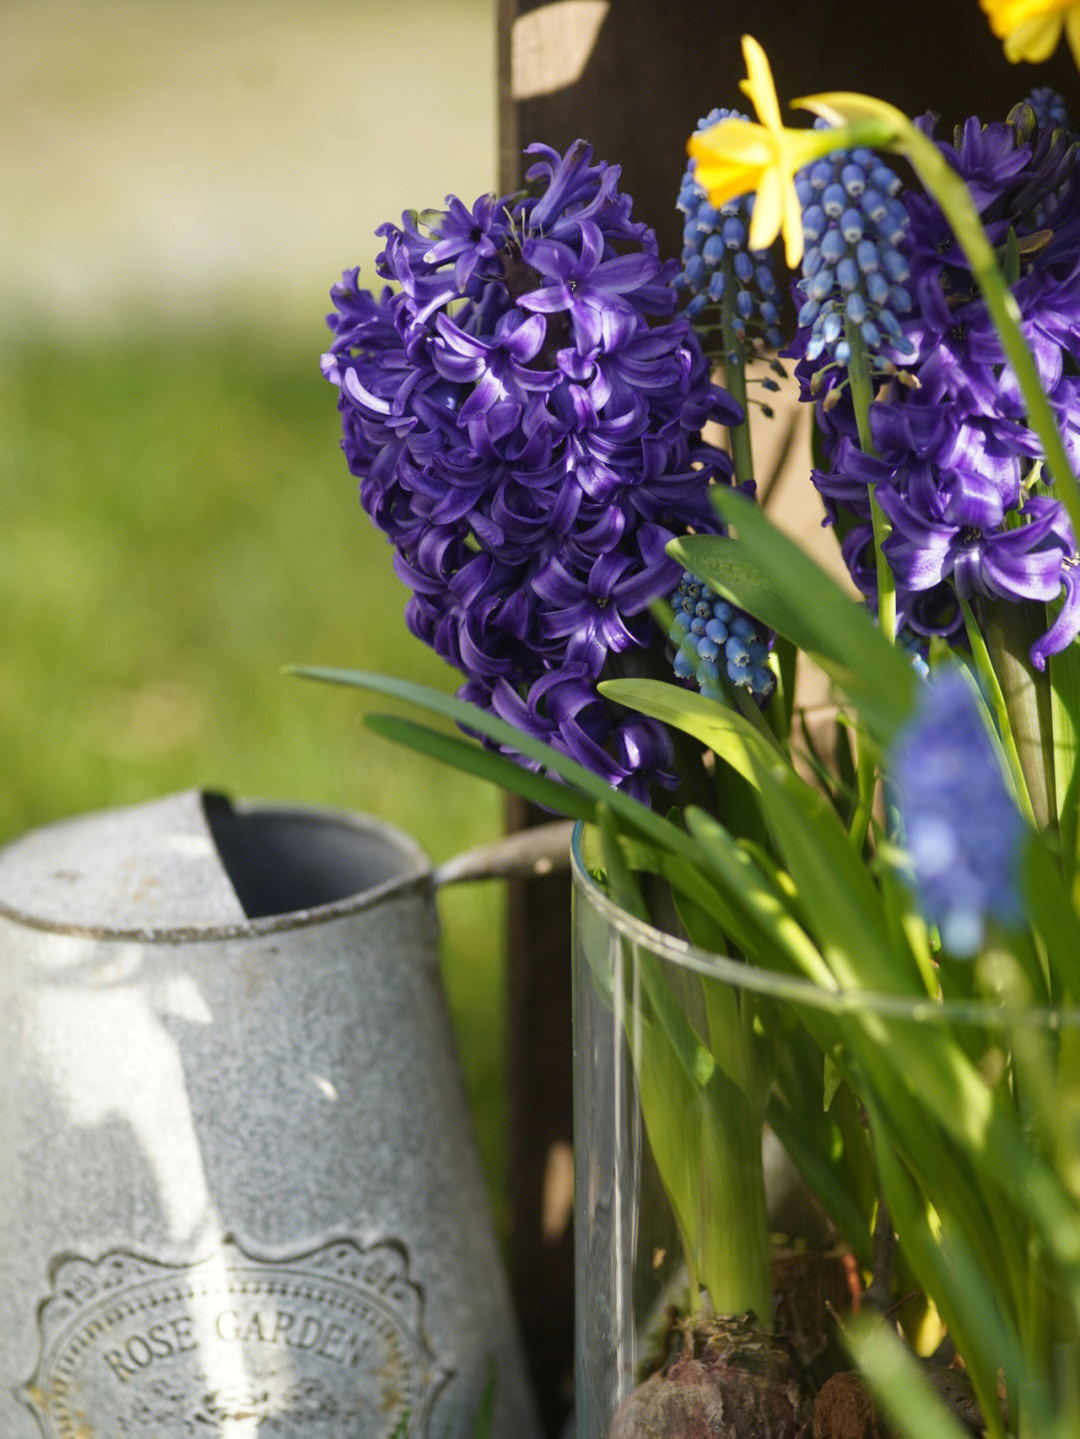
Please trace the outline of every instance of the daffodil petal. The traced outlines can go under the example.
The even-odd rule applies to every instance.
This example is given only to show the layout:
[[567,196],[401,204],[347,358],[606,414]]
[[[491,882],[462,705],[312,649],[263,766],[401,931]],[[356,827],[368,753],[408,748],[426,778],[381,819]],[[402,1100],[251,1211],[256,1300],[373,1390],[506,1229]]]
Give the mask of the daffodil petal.
[[999,38],[1003,38],[1023,24],[1035,18],[1043,17],[1066,10],[1075,4],[1077,0],[980,0],[981,7],[988,16],[991,29]]
[[762,173],[761,167],[702,166],[700,162],[695,171],[695,178],[705,192],[710,204],[717,207],[745,195],[751,194],[757,189]]
[[780,232],[783,214],[782,178],[775,167],[762,172],[748,232],[747,247],[752,251],[767,249]]
[[1075,5],[1067,12],[1065,20],[1066,37],[1076,65],[1080,68],[1080,5]]
[[744,164],[764,165],[772,158],[774,148],[766,130],[761,126],[745,120],[726,119],[703,131],[694,132],[688,143],[688,152],[700,161],[708,161],[716,157]]
[[756,190],[763,169],[774,160],[775,148],[767,131],[760,125],[744,120],[729,119],[691,136],[687,149],[695,161],[695,178],[708,195],[710,203],[718,205]]
[[739,86],[753,102],[763,124],[770,129],[779,129],[781,125],[780,108],[770,67],[763,48],[753,37],[745,34],[742,38],[743,55],[748,77]]
[[796,271],[803,257],[804,241],[802,222],[802,209],[793,180],[789,179],[782,187],[782,228],[785,244],[785,259],[789,270]]
[[1047,59],[1054,53],[1060,38],[1064,19],[1060,14],[1033,18],[1025,21],[1012,30],[1004,39],[1004,52],[1008,60],[1015,62],[1022,60],[1037,63]]

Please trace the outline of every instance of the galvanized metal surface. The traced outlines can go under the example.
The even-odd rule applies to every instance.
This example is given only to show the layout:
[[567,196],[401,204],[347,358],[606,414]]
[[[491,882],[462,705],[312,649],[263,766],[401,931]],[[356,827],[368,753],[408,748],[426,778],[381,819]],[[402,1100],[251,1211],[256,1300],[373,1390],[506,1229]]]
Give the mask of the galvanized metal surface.
[[[467,1433],[494,1365],[496,1434],[530,1439],[536,1428],[459,1077],[438,967],[431,869],[412,841],[376,821],[310,811],[225,806],[190,795],[44,830],[0,851],[0,1135],[5,1161],[0,1170],[0,1431],[6,1439],[226,1436],[230,1439],[389,1439],[406,1417],[408,1435]],[[318,892],[320,903],[276,914],[275,901],[297,902]],[[211,861],[224,851],[233,879]],[[269,880],[258,859],[276,854]]]

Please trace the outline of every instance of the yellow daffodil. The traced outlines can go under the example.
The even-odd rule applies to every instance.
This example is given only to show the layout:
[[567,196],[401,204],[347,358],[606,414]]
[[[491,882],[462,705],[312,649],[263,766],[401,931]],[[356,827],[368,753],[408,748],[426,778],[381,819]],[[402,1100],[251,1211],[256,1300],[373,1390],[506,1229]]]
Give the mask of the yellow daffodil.
[[810,111],[835,128],[843,126],[873,126],[873,133],[868,128],[864,142],[872,148],[893,148],[901,133],[910,130],[910,121],[895,107],[869,96],[851,92],[828,92],[792,100],[792,107]]
[[992,32],[1004,42],[1004,52],[1008,60],[1038,62],[1045,60],[1055,51],[1064,29],[1076,63],[1080,67],[1080,0],[980,0],[981,7],[988,16]]
[[[849,126],[842,134],[834,130],[794,129],[784,127],[769,63],[763,49],[752,37],[744,36],[741,42],[748,75],[740,86],[754,104],[760,123],[730,117],[691,137],[687,149],[696,162],[695,177],[714,207],[746,194],[756,193],[748,237],[750,250],[766,249],[782,230],[787,264],[794,270],[803,256],[802,214],[794,182],[796,173],[817,158],[852,143],[886,145],[893,131],[881,118],[898,113],[876,102],[857,96],[816,97],[823,100],[866,100],[864,109],[849,119],[864,129],[856,139]],[[829,122],[843,125],[849,117],[841,114]]]
[[756,192],[748,239],[751,250],[766,249],[782,230],[788,267],[794,268],[801,259],[803,248],[801,209],[794,186],[794,174],[830,147],[821,145],[821,132],[787,129],[782,125],[777,97],[768,61],[759,43],[745,35],[741,41],[748,75],[740,86],[753,102],[761,123],[730,118],[692,136],[688,145],[689,152],[696,161],[695,177],[715,207],[742,195]]

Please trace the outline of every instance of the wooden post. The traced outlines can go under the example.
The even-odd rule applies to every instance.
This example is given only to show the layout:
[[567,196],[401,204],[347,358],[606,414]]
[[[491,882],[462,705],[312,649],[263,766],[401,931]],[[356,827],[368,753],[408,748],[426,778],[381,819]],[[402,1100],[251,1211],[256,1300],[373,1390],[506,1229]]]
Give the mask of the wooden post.
[[[594,158],[622,165],[621,188],[634,197],[634,215],[656,228],[662,255],[679,255],[682,219],[673,204],[685,163],[686,138],[713,107],[749,108],[738,86],[745,72],[738,37],[748,32],[761,42],[770,58],[782,106],[798,94],[851,89],[877,95],[915,116],[933,108],[942,114],[941,136],[969,114],[1000,120],[1035,85],[1051,84],[1065,96],[1075,121],[1080,118],[1080,85],[1065,45],[1047,66],[1008,65],[975,0],[908,0],[900,11],[844,0],[728,0],[703,6],[700,0],[498,0],[500,194],[521,186],[523,146],[538,140],[564,151],[579,136],[593,145]],[[544,1229],[544,1200],[559,1213],[557,1186],[572,1127],[568,882],[563,877],[511,885],[508,980],[511,1235],[509,1256],[512,1286],[546,1431],[557,1435],[568,1411],[572,1358],[572,1274],[570,1230]],[[805,531],[805,488],[790,482],[780,490],[780,524]],[[507,816],[511,828],[534,822],[528,807],[512,802]]]
[[[508,991],[508,1098],[509,1276],[529,1371],[534,1384],[542,1426],[552,1439],[561,1432],[572,1403],[573,1359],[572,1129],[571,969],[570,962],[570,883],[565,873],[509,883],[507,979]],[[507,827],[517,829],[549,817],[513,797],[508,802]]]
[[502,191],[514,187],[520,176],[518,150],[535,139],[563,150],[579,136],[593,145],[594,157],[622,165],[622,189],[634,197],[634,215],[656,228],[662,255],[679,255],[682,221],[673,204],[685,162],[685,141],[699,119],[715,107],[751,108],[738,86],[745,73],[738,37],[748,32],[761,42],[769,56],[782,106],[798,95],[829,90],[858,90],[883,98],[913,116],[933,109],[942,115],[944,137],[968,114],[998,120],[1035,85],[1052,85],[1064,95],[1076,122],[1080,119],[1080,84],[1065,43],[1046,65],[1009,65],[976,0],[911,0],[886,16],[880,7],[846,0],[724,0],[711,4],[685,0],[500,0]]

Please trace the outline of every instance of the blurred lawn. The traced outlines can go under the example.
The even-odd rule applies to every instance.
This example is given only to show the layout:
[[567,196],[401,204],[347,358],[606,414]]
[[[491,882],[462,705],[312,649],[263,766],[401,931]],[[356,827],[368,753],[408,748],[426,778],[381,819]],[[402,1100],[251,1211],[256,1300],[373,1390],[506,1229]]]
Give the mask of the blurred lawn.
[[[347,692],[282,676],[284,663],[307,662],[386,669],[452,688],[455,677],[404,629],[405,591],[391,571],[391,549],[361,513],[339,445],[334,392],[318,373],[319,333],[274,351],[255,333],[200,335],[166,341],[113,340],[93,348],[46,341],[4,353],[0,377],[0,503],[4,519],[0,549],[0,840],[62,816],[200,786],[246,795],[352,808],[379,815],[416,836],[436,860],[493,837],[501,826],[501,799],[494,791],[398,751],[361,725],[362,700]],[[502,892],[473,885],[441,896],[447,981],[488,1177],[502,1195],[501,988]]]
[[[363,516],[339,446],[335,394],[318,373],[329,289],[341,270],[360,261],[370,284],[379,223],[458,191],[470,202],[495,182],[495,16],[493,0],[176,0],[164,7],[133,0],[8,0],[0,9],[0,671],[0,841],[63,816],[194,788],[369,811],[415,835],[437,861],[501,831],[502,796],[389,746],[362,727],[359,696],[282,676],[289,662],[389,670],[453,688],[457,679],[404,630],[405,590],[392,573],[390,547]],[[484,1163],[498,1202],[503,1192],[502,891],[475,885],[440,896],[447,984]]]

